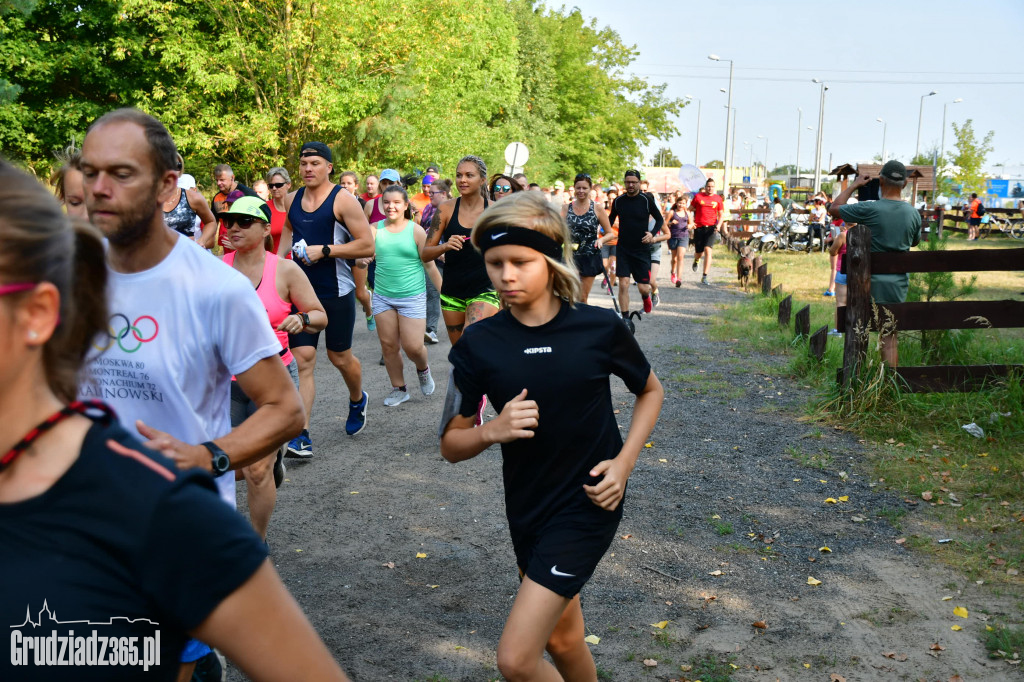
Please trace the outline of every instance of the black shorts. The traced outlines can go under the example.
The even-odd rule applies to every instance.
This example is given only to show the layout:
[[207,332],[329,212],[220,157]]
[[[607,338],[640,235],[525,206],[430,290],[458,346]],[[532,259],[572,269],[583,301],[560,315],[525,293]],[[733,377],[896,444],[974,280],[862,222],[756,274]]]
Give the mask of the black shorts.
[[601,255],[598,251],[593,253],[581,255],[579,254],[574,254],[574,260],[580,277],[595,277],[603,273],[603,265]]
[[980,217],[978,218],[968,218],[968,225],[973,226],[980,226],[981,222],[981,218]]
[[[355,319],[355,294],[354,290],[343,296],[331,298],[319,299],[326,312],[328,323],[324,331],[327,350],[340,353],[351,349]],[[312,333],[289,334],[289,347],[294,348],[311,346],[317,349],[321,332]]]
[[692,242],[695,249],[695,254],[701,254],[705,248],[711,248],[712,244],[713,236],[717,228],[714,226],[697,226],[693,233]]
[[631,278],[638,284],[650,284],[651,256],[649,248],[641,252],[633,252],[619,248],[616,258],[616,275],[620,278]]
[[512,541],[520,574],[562,596],[570,599],[578,594],[593,574],[598,564],[614,539],[622,514],[622,505],[615,511],[609,512],[594,506],[594,511],[567,511],[557,515],[536,531],[511,531]]

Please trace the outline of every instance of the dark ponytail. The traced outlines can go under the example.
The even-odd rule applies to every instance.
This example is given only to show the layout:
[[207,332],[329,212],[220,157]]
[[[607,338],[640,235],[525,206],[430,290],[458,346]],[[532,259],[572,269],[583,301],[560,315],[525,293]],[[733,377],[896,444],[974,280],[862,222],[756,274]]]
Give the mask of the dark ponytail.
[[106,299],[107,268],[101,236],[93,226],[77,220],[73,225],[52,195],[34,179],[0,159],[0,258],[0,282],[51,282],[60,293],[60,322],[42,350],[47,384],[61,401],[72,401],[77,393],[79,371],[96,337],[105,330],[108,322]]

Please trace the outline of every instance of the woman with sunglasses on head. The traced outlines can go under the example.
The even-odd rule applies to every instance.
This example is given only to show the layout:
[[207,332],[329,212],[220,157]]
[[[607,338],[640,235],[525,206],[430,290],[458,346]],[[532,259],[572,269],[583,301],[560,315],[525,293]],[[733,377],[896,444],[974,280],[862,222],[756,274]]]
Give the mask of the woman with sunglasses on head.
[[588,174],[580,173],[575,176],[573,188],[574,201],[564,206],[561,213],[569,228],[574,250],[574,260],[582,285],[580,302],[586,303],[595,277],[603,272],[601,248],[598,244],[598,228],[606,232],[611,230],[606,211],[592,199],[592,180]]
[[[315,333],[323,330],[327,323],[326,313],[304,272],[292,261],[279,258],[272,247],[271,224],[272,215],[269,205],[256,197],[241,197],[222,216],[228,231],[226,236],[234,250],[223,257],[223,261],[247,277],[262,302],[281,345],[280,356],[298,390],[298,365],[288,346],[288,335],[302,332]],[[248,504],[253,527],[265,541],[271,515],[276,504],[276,490],[284,476],[283,447],[241,470],[248,489]],[[231,427],[237,427],[256,411],[257,405],[233,382],[231,388]]]
[[520,183],[519,183],[508,176],[503,174],[496,174],[491,179],[489,184],[490,196],[495,201],[522,190]]
[[[179,470],[173,461],[148,449],[125,430],[105,404],[75,401],[83,361],[99,336],[107,336],[112,323],[106,303],[107,271],[102,237],[86,222],[70,223],[55,200],[35,180],[0,159],[0,344],[0,516],[0,582],[18,588],[0,590],[0,617],[11,627],[11,655],[0,658],[0,680],[21,680],[176,680],[179,676],[179,655],[190,635],[216,646],[247,675],[260,680],[346,679],[267,559],[264,545],[244,520],[220,500],[212,477],[199,469]],[[66,640],[71,667],[37,667],[34,645],[54,631]],[[101,665],[84,665],[101,654],[84,645],[91,629],[108,641],[127,642],[138,661],[126,663],[109,647]],[[123,382],[142,381],[133,369],[121,368]],[[124,333],[134,340],[140,332],[130,322]],[[188,538],[189,552],[181,552],[181,538]],[[66,621],[93,622],[84,629]],[[42,629],[28,623],[44,619]]]
[[[277,254],[282,232],[287,216],[285,201],[291,190],[291,180],[288,171],[282,167],[273,167],[266,173],[266,180],[270,195],[270,200],[266,203],[271,212],[270,227],[270,234],[273,241],[273,247],[272,252]],[[285,258],[291,259],[290,251]]]

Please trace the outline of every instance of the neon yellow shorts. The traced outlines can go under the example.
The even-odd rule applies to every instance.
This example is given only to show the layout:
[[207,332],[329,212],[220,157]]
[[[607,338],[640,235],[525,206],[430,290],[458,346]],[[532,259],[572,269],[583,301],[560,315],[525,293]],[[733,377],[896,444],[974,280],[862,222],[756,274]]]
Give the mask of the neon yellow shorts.
[[473,297],[466,299],[452,297],[441,294],[440,297],[442,310],[452,312],[464,313],[470,304],[478,302],[486,303],[500,309],[500,301],[496,291],[485,291]]

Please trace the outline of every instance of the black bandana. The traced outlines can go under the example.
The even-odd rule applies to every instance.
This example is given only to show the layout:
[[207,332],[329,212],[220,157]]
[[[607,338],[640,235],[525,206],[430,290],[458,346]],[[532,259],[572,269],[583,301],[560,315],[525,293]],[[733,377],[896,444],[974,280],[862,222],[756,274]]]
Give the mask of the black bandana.
[[511,244],[525,246],[541,253],[557,261],[563,261],[563,249],[556,241],[538,231],[526,228],[513,226],[500,226],[491,229],[479,238],[479,248],[482,254],[492,247]]

